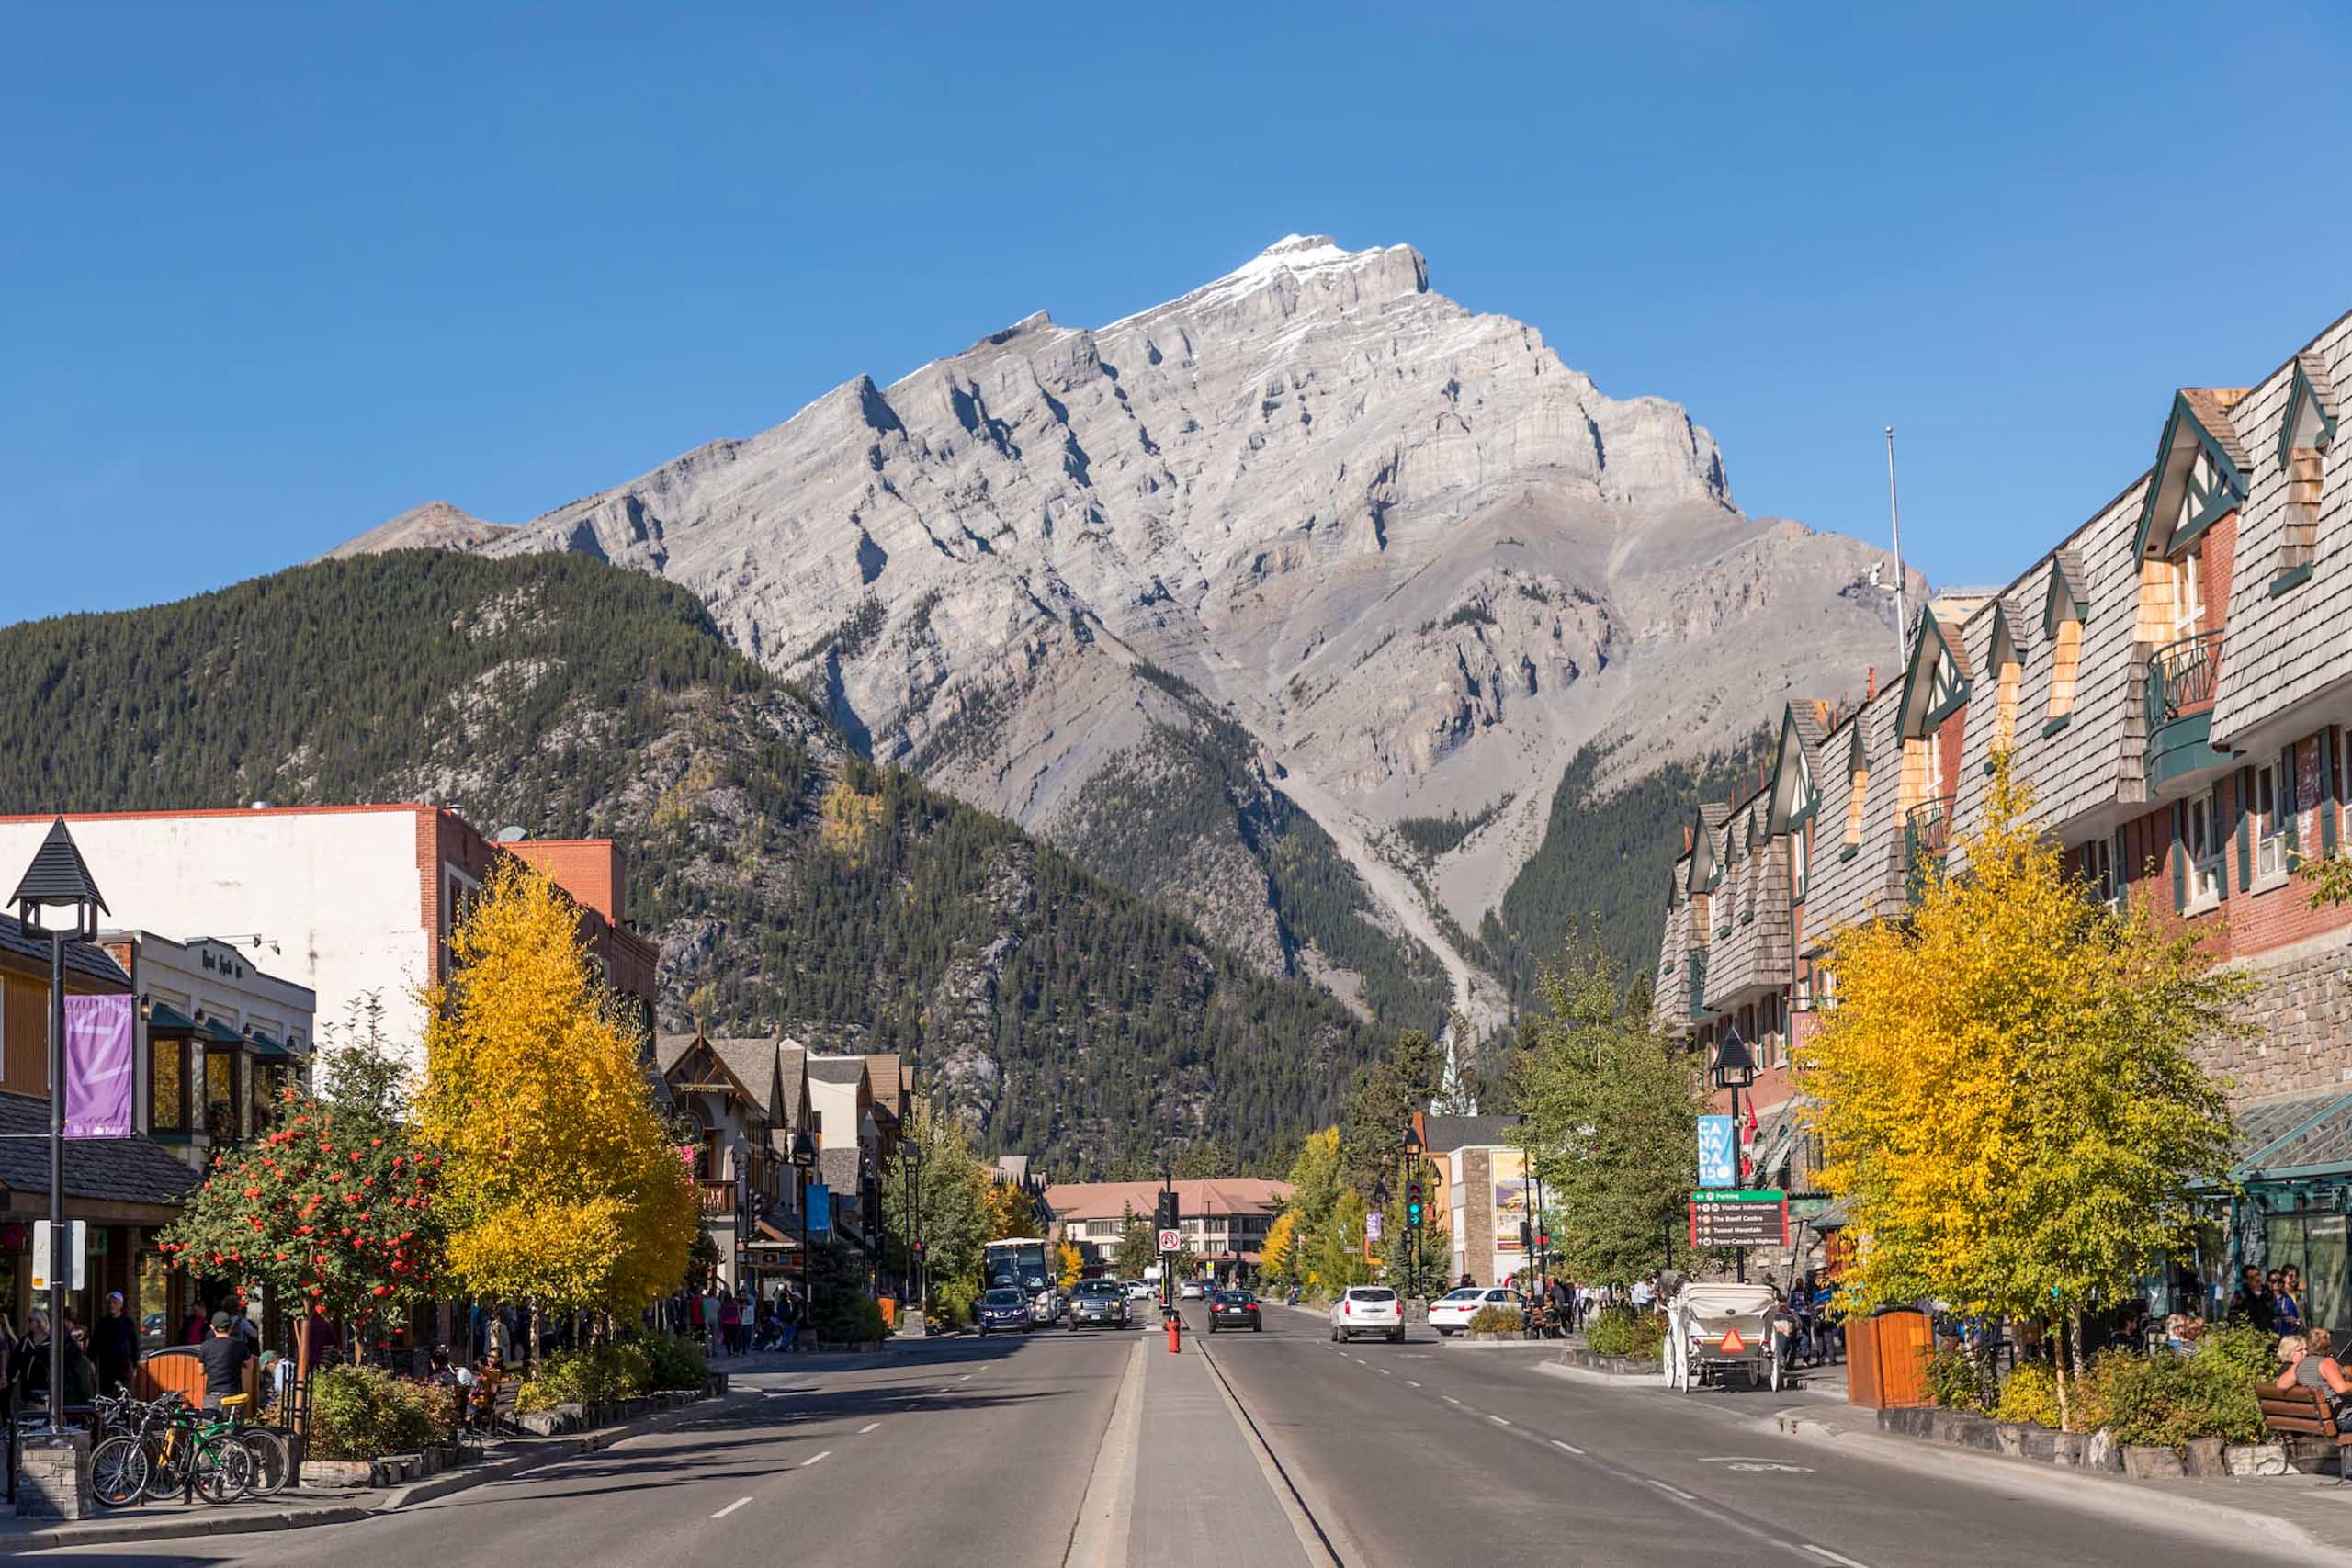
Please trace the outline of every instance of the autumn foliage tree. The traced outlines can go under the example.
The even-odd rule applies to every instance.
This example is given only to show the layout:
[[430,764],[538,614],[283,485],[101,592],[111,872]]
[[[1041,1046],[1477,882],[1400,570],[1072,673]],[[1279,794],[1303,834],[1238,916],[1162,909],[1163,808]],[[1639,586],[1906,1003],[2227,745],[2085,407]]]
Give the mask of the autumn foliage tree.
[[2192,936],[2159,923],[2141,907],[2120,915],[2093,901],[2030,822],[2030,796],[1997,757],[1984,829],[1961,843],[1965,874],[1930,876],[1910,920],[1877,922],[1838,934],[1831,949],[1838,1001],[1797,1059],[1826,1157],[1819,1183],[1850,1203],[1854,1249],[1840,1283],[1849,1311],[1936,1298],[1965,1313],[2036,1316],[2075,1328],[2083,1312],[2124,1299],[2133,1282],[2189,1248],[2209,1193],[2227,1188],[2232,1127],[2222,1089],[2190,1056],[2199,1039],[2228,1032],[2244,979],[2213,970]]
[[355,1357],[411,1307],[433,1299],[432,1288],[443,1271],[438,1159],[420,1154],[407,1128],[367,1105],[334,1101],[288,1089],[276,1107],[272,1125],[251,1145],[214,1156],[208,1176],[160,1244],[174,1266],[198,1277],[229,1281],[241,1306],[254,1306],[263,1287],[269,1303],[349,1327]]
[[480,1299],[529,1301],[547,1310],[637,1310],[678,1287],[698,1227],[699,1207],[685,1168],[672,1146],[640,1058],[645,1036],[618,995],[593,970],[579,933],[580,910],[564,893],[534,869],[510,863],[494,871],[451,936],[450,977],[429,989],[425,1079],[418,1108],[422,1136],[444,1157],[449,1270],[458,1287]]

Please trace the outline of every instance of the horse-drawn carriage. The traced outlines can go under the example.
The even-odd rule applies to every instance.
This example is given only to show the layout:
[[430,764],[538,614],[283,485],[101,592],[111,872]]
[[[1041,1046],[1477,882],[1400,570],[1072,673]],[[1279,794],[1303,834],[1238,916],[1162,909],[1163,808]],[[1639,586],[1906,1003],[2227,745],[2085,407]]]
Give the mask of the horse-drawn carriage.
[[1781,1353],[1781,1335],[1776,1332],[1782,1311],[1773,1291],[1765,1285],[1686,1282],[1667,1304],[1668,1325],[1661,1356],[1669,1386],[1682,1392],[1697,1386],[1722,1386],[1736,1373],[1749,1385],[1781,1388],[1785,1373]]

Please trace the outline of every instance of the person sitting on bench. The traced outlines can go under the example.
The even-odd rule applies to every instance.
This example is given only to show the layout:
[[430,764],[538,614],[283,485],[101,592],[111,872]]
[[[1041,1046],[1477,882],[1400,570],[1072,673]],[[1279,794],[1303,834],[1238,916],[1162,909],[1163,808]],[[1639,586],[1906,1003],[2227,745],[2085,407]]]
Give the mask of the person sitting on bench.
[[2338,1433],[2352,1429],[2352,1383],[2332,1355],[2332,1334],[2323,1325],[2302,1334],[2282,1337],[2278,1353],[2287,1364],[2273,1386],[2283,1392],[2299,1387],[2318,1389],[2329,1407],[2332,1420]]

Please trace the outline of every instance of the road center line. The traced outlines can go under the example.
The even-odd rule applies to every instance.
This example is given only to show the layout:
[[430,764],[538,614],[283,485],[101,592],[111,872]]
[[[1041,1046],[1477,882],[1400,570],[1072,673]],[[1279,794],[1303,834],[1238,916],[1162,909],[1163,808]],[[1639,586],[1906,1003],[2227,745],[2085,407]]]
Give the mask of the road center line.
[[1458,1398],[1449,1395],[1442,1396],[1447,1403],[1457,1406],[1461,1406],[1462,1403]]
[[713,1519],[724,1518],[753,1500],[748,1496],[743,1496],[726,1506],[709,1517]]
[[804,1470],[814,1466],[828,1457],[831,1450],[822,1450],[802,1462],[797,1468]]
[[869,1423],[859,1429],[859,1435],[867,1434],[878,1429],[880,1423],[877,1421]]
[[1816,1545],[1803,1542],[1802,1550],[1832,1563],[1841,1565],[1841,1568],[1865,1568],[1865,1566],[1852,1559]]
[[1583,1456],[1585,1450],[1558,1439],[1550,1439],[1553,1446],[1573,1455]]
[[1510,1421],[1498,1416],[1488,1415],[1487,1418],[1498,1426],[1509,1427],[1512,1425]]
[[1418,1388],[1423,1386],[1416,1380],[1408,1379],[1406,1380],[1408,1386]]
[[1657,1488],[1686,1502],[1697,1502],[1698,1500],[1693,1495],[1663,1482],[1653,1479],[1649,1483]]
[[1384,1368],[1379,1369],[1380,1375],[1393,1375],[1389,1369]]

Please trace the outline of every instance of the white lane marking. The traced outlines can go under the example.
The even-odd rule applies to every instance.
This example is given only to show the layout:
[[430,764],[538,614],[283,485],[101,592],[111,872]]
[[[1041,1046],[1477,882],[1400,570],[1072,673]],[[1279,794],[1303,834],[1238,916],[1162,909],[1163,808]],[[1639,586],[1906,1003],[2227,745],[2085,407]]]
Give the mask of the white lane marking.
[[746,1495],[738,1499],[718,1510],[709,1517],[713,1519],[724,1518],[753,1500]]
[[1510,1427],[1512,1423],[1498,1416],[1488,1415],[1487,1418],[1490,1421],[1499,1426]]
[[1442,1396],[1446,1403],[1461,1407],[1462,1403],[1458,1398],[1450,1395]]
[[971,1373],[967,1373],[959,1375],[957,1382],[969,1381],[977,1374]]
[[1585,1450],[1558,1439],[1551,1439],[1552,1446],[1559,1449],[1570,1454],[1580,1457],[1584,1456]]
[[1801,1543],[1802,1550],[1831,1563],[1838,1564],[1842,1568],[1867,1568],[1855,1560],[1821,1547],[1808,1543]]
[[1652,1480],[1648,1483],[1655,1487],[1682,1500],[1694,1503],[1699,1501],[1693,1495],[1661,1481]]
[[797,1468],[803,1469],[813,1467],[830,1455],[830,1450],[822,1450],[801,1462]]
[[877,1429],[880,1424],[876,1421],[869,1423],[859,1429],[859,1435],[868,1434]]
[[1389,1369],[1384,1368],[1379,1369],[1380,1375],[1393,1375]]
[[1408,1386],[1418,1388],[1422,1386],[1417,1380],[1407,1379]]

